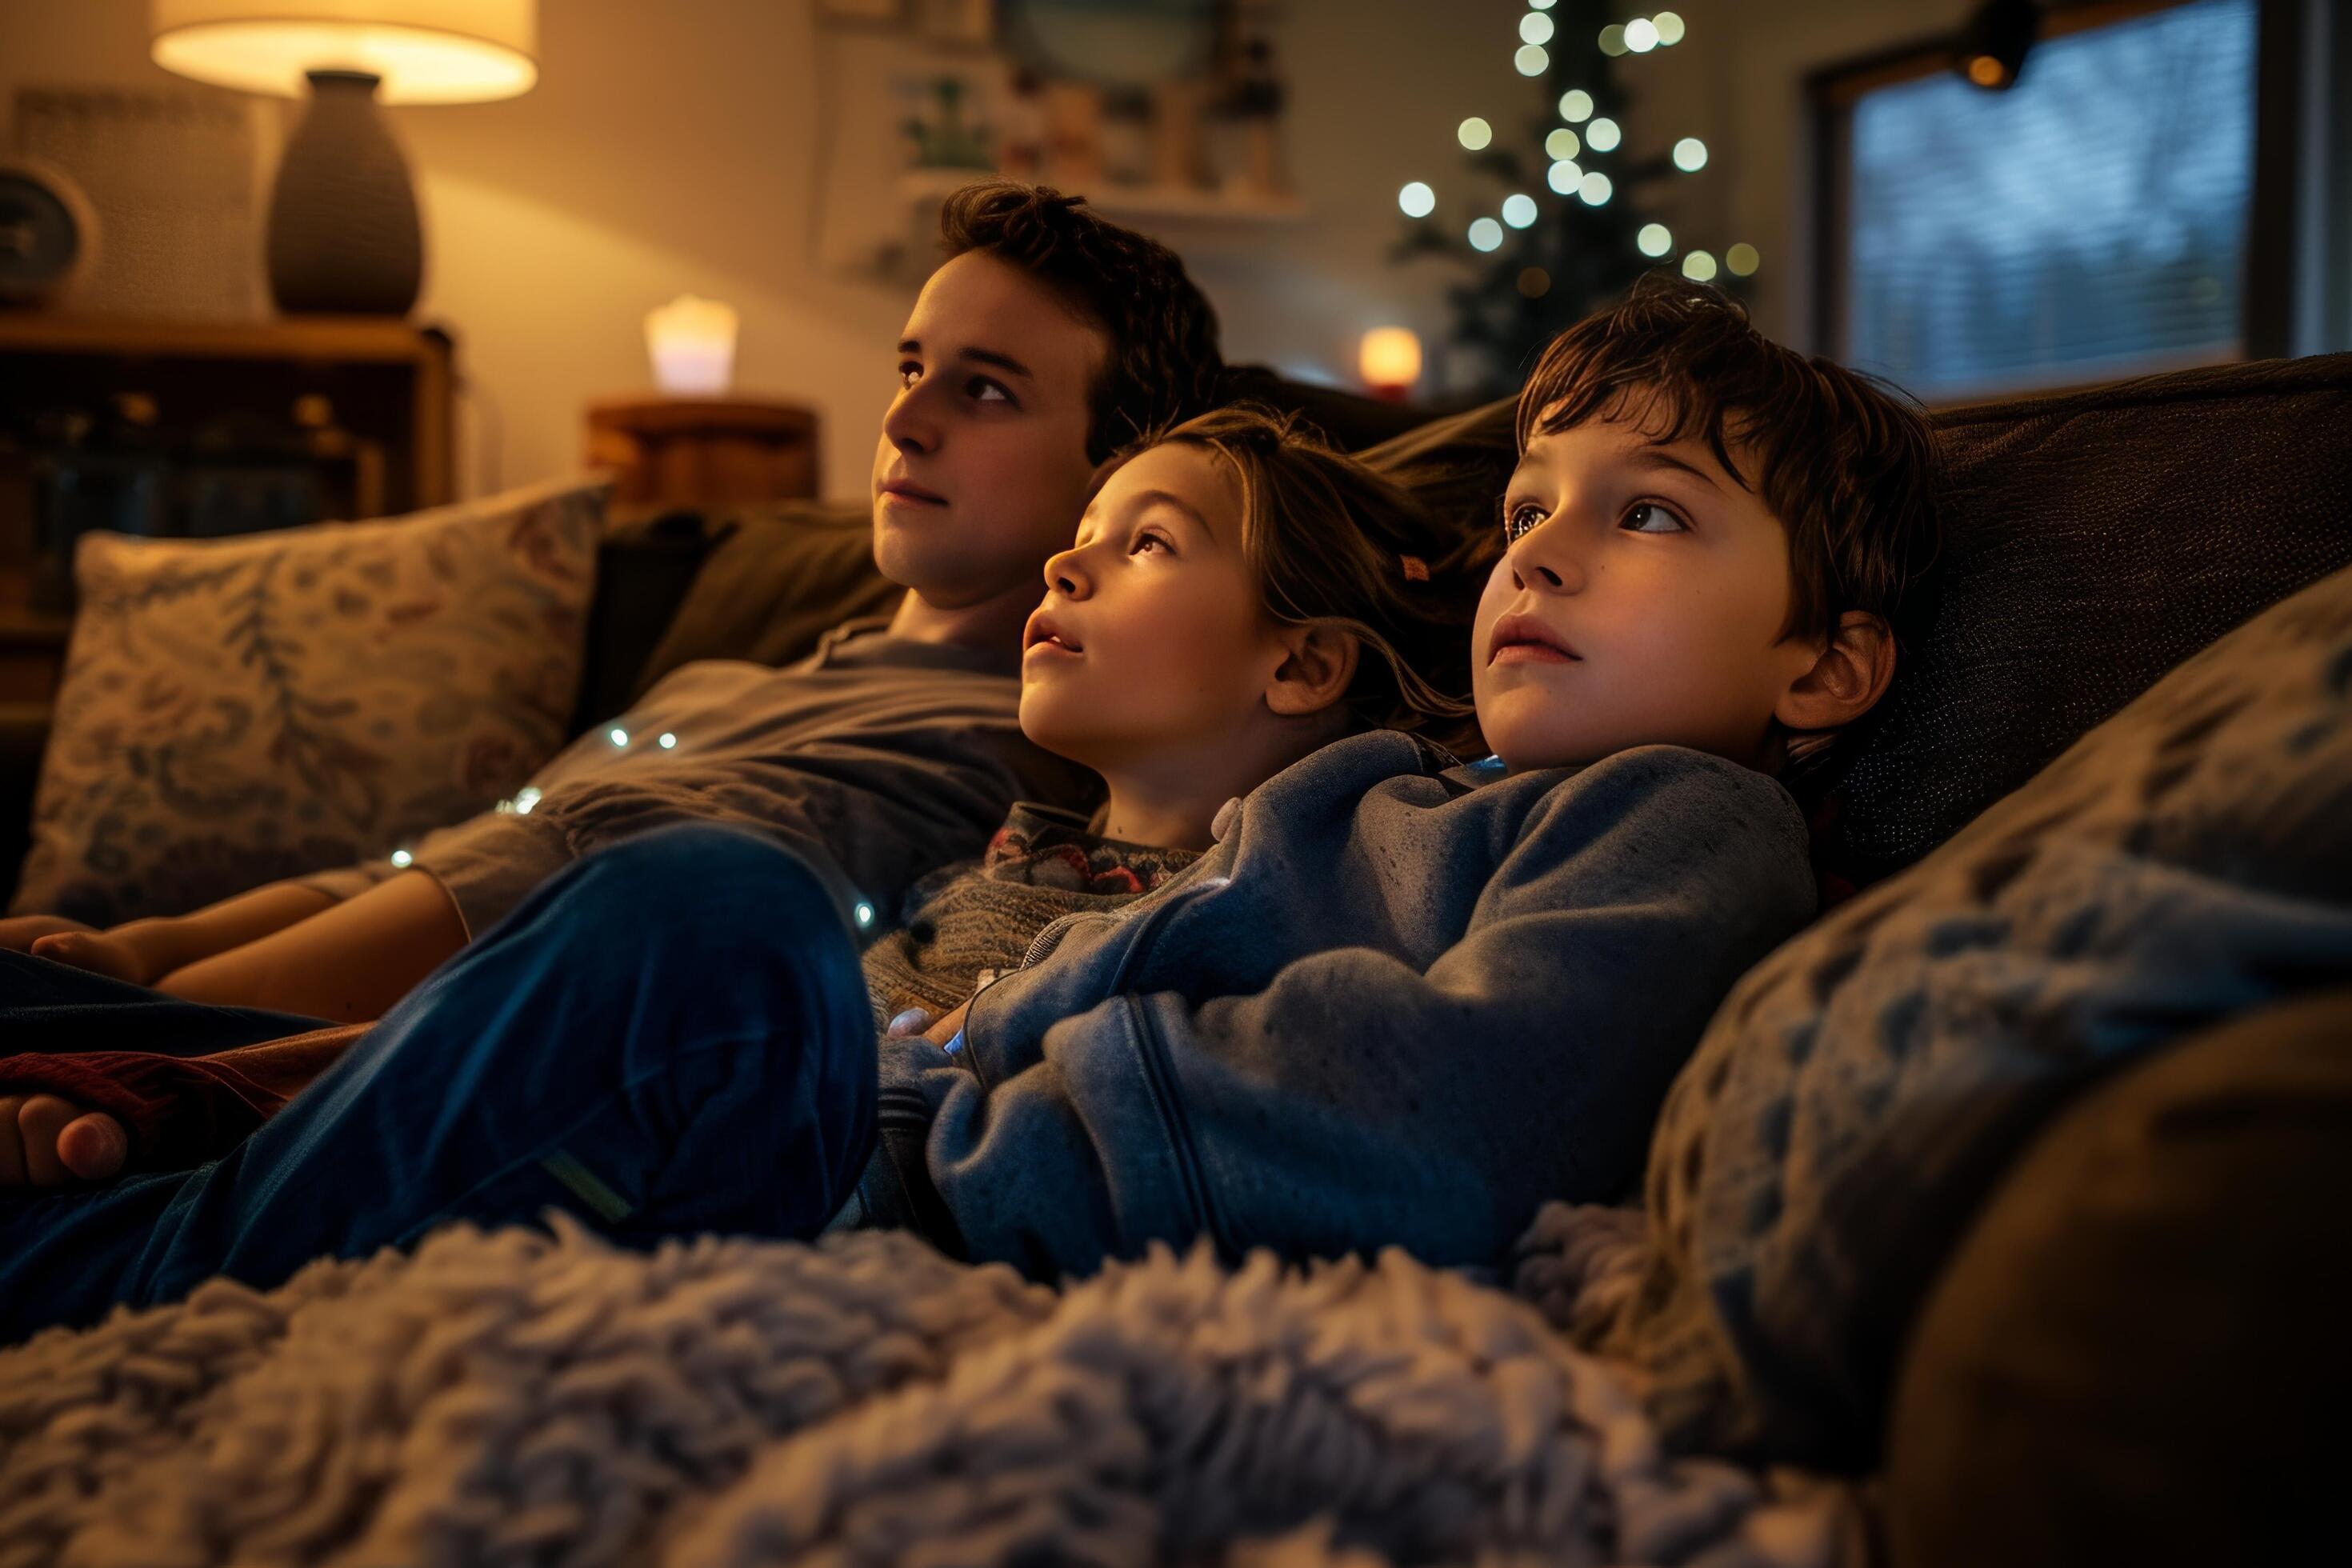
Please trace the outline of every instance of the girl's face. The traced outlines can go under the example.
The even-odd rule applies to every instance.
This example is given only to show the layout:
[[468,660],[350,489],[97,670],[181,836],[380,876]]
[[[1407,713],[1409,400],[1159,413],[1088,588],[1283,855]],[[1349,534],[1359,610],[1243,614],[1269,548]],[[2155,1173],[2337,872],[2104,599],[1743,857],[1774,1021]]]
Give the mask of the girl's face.
[[1101,772],[1150,770],[1213,752],[1264,711],[1266,689],[1287,656],[1242,550],[1244,496],[1238,477],[1226,459],[1209,447],[1172,443],[1149,448],[1109,477],[1081,519],[1075,544],[1048,559],[1044,570],[1048,592],[1024,629],[1020,719],[1024,732],[1041,746]]

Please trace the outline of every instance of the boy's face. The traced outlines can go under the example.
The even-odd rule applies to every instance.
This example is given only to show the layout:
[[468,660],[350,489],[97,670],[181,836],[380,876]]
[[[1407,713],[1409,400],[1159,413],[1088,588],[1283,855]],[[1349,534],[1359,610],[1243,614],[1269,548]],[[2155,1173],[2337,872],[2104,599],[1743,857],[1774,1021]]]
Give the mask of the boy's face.
[[883,421],[872,477],[875,562],[882,574],[940,609],[962,609],[1033,584],[1040,562],[1066,541],[1094,471],[1087,452],[1090,392],[1110,353],[1108,334],[1076,316],[1028,273],[984,253],[973,251],[949,260],[926,282],[902,333],[897,354],[900,388]]
[[1075,543],[1045,563],[1046,595],[1024,630],[1020,720],[1024,732],[1041,746],[1100,771],[1146,770],[1224,746],[1263,710],[1265,689],[1286,655],[1264,610],[1242,544],[1243,493],[1229,462],[1211,449],[1172,442],[1147,449],[1114,471],[1084,513]]
[[1781,640],[1793,587],[1783,525],[1696,440],[1657,447],[1628,423],[1597,420],[1531,439],[1507,489],[1503,515],[1507,549],[1482,595],[1474,629],[1474,687],[1479,721],[1489,743],[1513,770],[1585,763],[1636,745],[1672,742],[1753,765],[1763,752],[1778,702],[1820,653],[1798,639]]

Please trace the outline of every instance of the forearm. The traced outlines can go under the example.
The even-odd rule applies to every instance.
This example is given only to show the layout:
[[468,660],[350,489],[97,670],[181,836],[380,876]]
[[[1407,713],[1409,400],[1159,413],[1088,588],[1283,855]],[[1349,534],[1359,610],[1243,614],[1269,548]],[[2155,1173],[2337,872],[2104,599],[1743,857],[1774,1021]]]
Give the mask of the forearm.
[[340,1022],[374,1020],[467,942],[466,930],[447,893],[434,878],[413,870],[252,942],[179,968],[157,982],[157,989],[185,999],[217,1005],[264,1007]]
[[251,890],[183,916],[133,921],[113,928],[105,934],[135,953],[148,974],[161,976],[284,930],[333,907],[335,900],[324,892],[295,882],[279,882]]

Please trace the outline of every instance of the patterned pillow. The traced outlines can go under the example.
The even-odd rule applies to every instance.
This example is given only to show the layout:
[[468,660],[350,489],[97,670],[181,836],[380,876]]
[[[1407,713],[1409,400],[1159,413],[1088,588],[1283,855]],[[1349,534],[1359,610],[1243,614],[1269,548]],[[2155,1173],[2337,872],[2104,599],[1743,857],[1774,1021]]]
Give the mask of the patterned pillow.
[[387,854],[409,837],[481,811],[520,782],[560,744],[579,678],[605,486],[569,480],[388,521],[323,525],[223,541],[142,541],[105,534],[88,535],[76,554],[79,610],[34,807],[33,839],[12,910],[61,913],[97,924],[184,911],[268,881]]
[[1647,1365],[1658,1410],[1681,1444],[1839,1465],[1870,1462],[1901,1342],[1926,1288],[2009,1160],[2067,1096],[2102,1070],[2267,999],[2352,980],[2352,568],[2277,605],[2189,659],[1917,866],[1847,903],[1758,965],[1729,995],[1669,1095],[1653,1142],[1646,1184],[1655,1255],[1642,1287],[1601,1338]]

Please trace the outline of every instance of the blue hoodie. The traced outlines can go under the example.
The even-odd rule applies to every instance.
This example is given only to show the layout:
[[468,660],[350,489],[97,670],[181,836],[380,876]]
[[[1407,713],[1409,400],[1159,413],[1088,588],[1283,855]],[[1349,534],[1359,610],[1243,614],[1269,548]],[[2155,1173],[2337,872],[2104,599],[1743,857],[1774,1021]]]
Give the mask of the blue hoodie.
[[1215,847],[1162,889],[1114,912],[1067,916],[1042,931],[1024,965],[975,997],[956,1054],[916,1038],[883,1042],[880,1149],[861,1192],[866,1217],[914,1224],[952,1251],[1050,1279],[1206,1234],[1228,1258],[1257,1246],[1311,1257],[1400,1245],[1433,1264],[1495,1263],[1546,1199],[1614,1199],[1635,1177],[1663,1093],[1734,979],[1811,917],[1816,894],[1795,801],[1771,777],[1691,749],[1642,746],[1582,768],[1505,775],[1494,762],[1465,767],[1411,737],[1381,731],[1345,739],[1294,764],[1221,815]]

